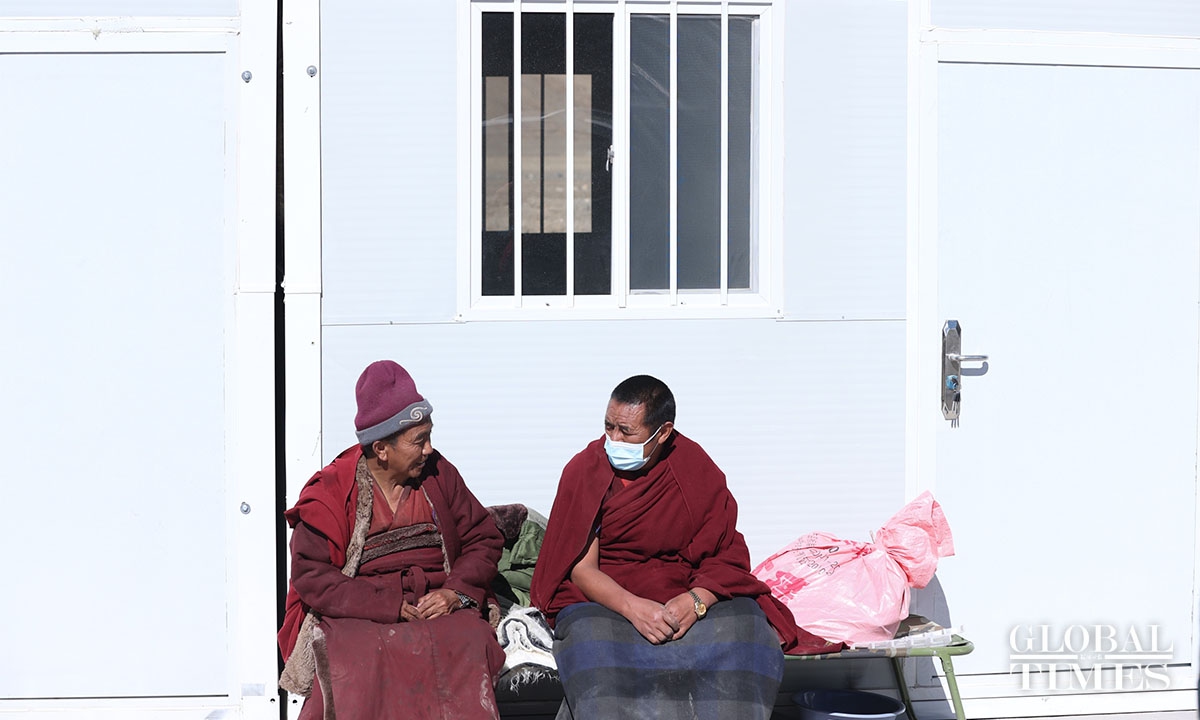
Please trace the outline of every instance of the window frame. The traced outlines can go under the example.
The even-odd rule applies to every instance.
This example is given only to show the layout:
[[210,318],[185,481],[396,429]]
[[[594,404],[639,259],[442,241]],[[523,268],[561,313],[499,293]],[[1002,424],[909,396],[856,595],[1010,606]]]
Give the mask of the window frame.
[[[782,316],[783,140],[783,4],[781,0],[679,2],[624,0],[459,0],[458,145],[459,149],[457,298],[458,321],[553,319],[590,319],[712,317],[778,318]],[[514,295],[483,296],[481,283],[483,210],[481,197],[483,171],[481,117],[482,15],[488,12],[514,13],[514,48],[520,48],[519,16],[523,12],[565,12],[567,38],[573,37],[574,13],[613,13],[613,136],[611,293],[607,295],[573,295],[574,263],[570,231],[567,240],[567,294],[548,296],[521,294],[520,252],[514,254]],[[677,288],[676,227],[677,156],[676,95],[671,96],[671,186],[670,289],[662,291],[631,291],[629,287],[629,165],[630,129],[629,114],[629,39],[631,16],[645,14],[668,15],[671,19],[671,75],[675,85],[677,18],[681,15],[720,15],[722,19],[722,127],[727,128],[728,15],[756,15],[759,19],[755,57],[757,116],[752,130],[757,134],[756,235],[752,238],[751,291],[727,289],[727,191],[723,191],[721,217],[721,289],[696,291]],[[727,188],[727,130],[722,133],[721,188]],[[567,229],[574,228],[573,183],[567,182]],[[567,82],[567,128],[574,124],[573,83]],[[566,176],[574,177],[573,134],[568,132]],[[574,74],[573,43],[567,42],[567,77]],[[514,169],[513,198],[520,197],[520,168]],[[514,67],[513,97],[519,97],[521,71]],[[520,235],[518,209],[514,207],[514,238]],[[519,158],[519,139],[514,139],[513,158]]]

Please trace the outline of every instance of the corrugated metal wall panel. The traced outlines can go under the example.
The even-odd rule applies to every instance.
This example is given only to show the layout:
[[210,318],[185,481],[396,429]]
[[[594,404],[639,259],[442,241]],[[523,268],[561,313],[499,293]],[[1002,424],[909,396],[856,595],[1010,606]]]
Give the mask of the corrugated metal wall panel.
[[232,17],[238,15],[238,0],[0,0],[0,16],[29,17],[108,17],[131,16],[162,17]]
[[934,25],[942,27],[1085,32],[1098,32],[1195,37],[1200,35],[1200,5],[1191,0],[932,0],[932,18]]
[[785,311],[788,316],[810,319],[902,318],[905,310],[906,68],[906,5],[889,0],[820,0],[787,5],[784,203]]
[[773,321],[488,323],[341,327],[325,327],[323,366],[324,459],[328,460],[353,442],[354,382],[368,362],[391,357],[407,367],[435,409],[435,444],[457,466],[484,504],[523,502],[548,514],[562,466],[585,444],[601,435],[604,408],[612,387],[629,375],[645,372],[666,380],[678,398],[680,431],[701,443],[726,473],[741,507],[741,524],[756,562],[807,530],[824,530],[863,540],[904,502],[904,323],[781,323]]
[[[454,125],[444,119],[456,116],[454,9],[438,5],[425,8],[327,7],[322,14],[322,103],[324,322],[331,323],[448,320],[455,314],[456,144]],[[905,61],[906,16],[903,5],[883,0],[862,0],[852,4],[830,2],[788,6],[785,117],[784,229],[777,241],[784,243],[786,315],[807,319],[899,319],[904,313]],[[830,26],[847,28],[848,33],[830,33]],[[403,27],[404,43],[391,39]]]
[[326,3],[321,16],[322,69],[323,317],[326,323],[453,319],[456,309],[457,193],[456,82],[456,3],[374,3]]
[[[742,525],[757,560],[808,530],[820,529],[864,539],[904,501],[904,332],[902,323],[800,323],[748,320],[529,322],[453,324],[456,284],[454,123],[456,21],[451,5],[400,9],[373,2],[369,7],[329,6],[322,13],[323,261],[323,451],[326,461],[353,441],[353,384],[366,363],[390,357],[409,367],[437,411],[436,441],[486,503],[523,502],[548,513],[562,465],[588,441],[600,435],[604,405],[614,384],[634,373],[647,372],[664,378],[680,397],[680,431],[699,440],[727,472],[744,511]],[[905,12],[902,3],[862,0],[849,6],[833,2],[787,6],[787,157],[784,231],[787,315],[818,319],[904,318]],[[853,29],[850,49],[830,31],[831,25]]]

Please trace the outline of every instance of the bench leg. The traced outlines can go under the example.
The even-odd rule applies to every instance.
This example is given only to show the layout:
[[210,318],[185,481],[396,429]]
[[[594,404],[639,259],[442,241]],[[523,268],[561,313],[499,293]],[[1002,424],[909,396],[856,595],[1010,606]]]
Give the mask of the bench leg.
[[954,710],[957,720],[966,720],[966,716],[964,710],[953,666],[952,658],[948,655],[940,654],[938,656],[946,679]]
[[917,720],[908,689],[903,668],[903,658],[894,656],[891,660],[897,684],[902,700],[904,704],[908,720]]
[[[937,654],[941,664],[947,683],[956,720],[967,720],[964,710],[953,666],[952,658],[948,655]],[[903,658],[899,657],[891,658],[893,669],[904,706],[909,720],[918,720],[911,700],[903,670]]]

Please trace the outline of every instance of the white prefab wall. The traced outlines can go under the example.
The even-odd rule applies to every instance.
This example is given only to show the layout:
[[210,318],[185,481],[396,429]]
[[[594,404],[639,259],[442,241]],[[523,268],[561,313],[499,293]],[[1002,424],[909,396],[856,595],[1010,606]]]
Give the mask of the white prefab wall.
[[325,3],[321,9],[321,122],[323,319],[328,324],[452,319],[455,311],[456,235],[459,219],[456,213],[456,30],[455,3]]
[[[452,2],[411,6],[374,2],[321,8],[322,320],[327,325],[444,321],[455,316],[457,251],[455,234],[467,211],[456,204],[458,155],[454,121],[460,111],[455,96],[459,31]],[[905,54],[905,6],[890,0],[860,0],[850,3],[827,1],[786,6],[785,162],[783,167],[784,317],[821,320],[902,319],[904,310]]]
[[[756,561],[808,530],[825,530],[864,540],[904,502],[904,356],[905,9],[891,0],[830,1],[786,5],[785,48],[783,203],[784,320],[693,319],[481,322],[456,323],[457,234],[469,211],[457,204],[459,155],[456,121],[467,108],[456,94],[462,54],[469,50],[464,4],[324,3],[320,13],[321,251],[321,399],[319,424],[305,427],[296,448],[320,442],[322,462],[353,443],[354,382],[370,361],[389,357],[408,367],[435,409],[435,441],[485,503],[523,502],[548,513],[562,466],[600,432],[603,408],[615,383],[643,371],[663,378],[678,395],[680,431],[700,441],[725,470],[741,508],[741,525]],[[288,478],[291,497],[313,468]]]
[[1200,5],[1190,0],[1028,0],[932,0],[932,21],[935,26],[949,28],[974,28],[1071,32],[1091,32],[1192,37],[1200,36]]
[[726,473],[741,510],[741,528],[757,561],[806,531],[823,530],[864,540],[903,503],[903,327],[895,323],[798,323],[766,321],[610,321],[581,323],[475,323],[463,325],[399,325],[383,327],[327,327],[324,332],[323,381],[324,453],[326,461],[353,443],[354,384],[363,366],[379,358],[394,358],[406,366],[434,408],[434,444],[456,465],[484,504],[521,502],[548,514],[562,467],[588,442],[600,436],[609,391],[624,378],[644,371],[669,383],[679,404],[677,429],[701,443]]
[[903,319],[905,300],[905,48],[906,4],[883,0],[822,0],[791,4],[787,6],[784,195],[785,274],[784,303],[786,317],[824,320]]
[[83,18],[88,17],[142,16],[162,17],[238,16],[238,0],[0,0],[0,16],[48,18],[53,17]]
[[[1000,716],[1195,708],[1194,644],[1182,629],[1169,692],[1021,695],[999,665],[1007,640],[997,629],[1030,620],[1043,599],[1038,587],[992,589],[1013,527],[989,494],[1003,482],[978,483],[979,473],[937,474],[928,465],[942,457],[926,436],[953,432],[956,441],[978,434],[985,404],[968,398],[974,425],[949,431],[922,370],[929,356],[922,302],[939,288],[937,257],[927,257],[939,220],[936,191],[939,131],[957,131],[969,150],[990,148],[983,118],[967,118],[968,128],[936,128],[941,113],[990,90],[964,83],[961,97],[940,100],[936,62],[969,62],[974,42],[996,51],[980,61],[1057,66],[1056,44],[1082,50],[1075,65],[1122,65],[1109,46],[1125,46],[1138,63],[1159,67],[1144,55],[1163,45],[1187,55],[1162,67],[1195,67],[1193,38],[1200,35],[1200,8],[1189,2],[1122,0],[1103,2],[813,0],[772,3],[772,72],[782,77],[772,121],[783,146],[771,196],[781,301],[775,318],[732,319],[716,309],[676,318],[671,310],[633,322],[617,311],[580,320],[566,307],[538,317],[518,308],[501,322],[459,312],[471,243],[462,241],[472,210],[470,133],[478,131],[471,104],[471,1],[403,6],[377,1],[353,4],[298,2],[297,53],[285,76],[296,90],[288,137],[306,139],[289,162],[289,309],[289,497],[317,467],[353,443],[354,383],[365,364],[386,357],[405,364],[435,408],[435,445],[456,464],[484,504],[523,502],[546,513],[564,462],[601,431],[602,408],[613,384],[642,371],[666,379],[679,397],[679,430],[699,441],[725,470],[741,509],[740,524],[756,561],[810,529],[863,540],[916,491],[928,487],[945,496],[950,526],[961,533],[963,556],[943,560],[945,582],[920,593],[920,610],[979,632],[980,651],[962,662],[969,713]],[[1138,592],[1117,590],[1057,604],[1053,621],[1153,622],[1139,607],[1160,598],[1172,628],[1194,629],[1194,556],[1191,547],[1156,567],[1170,578],[1144,576]],[[1172,485],[1153,497],[1173,507],[1161,535],[1194,547],[1193,443],[1177,439],[1170,440]],[[1061,485],[1029,482],[1012,504],[1063,510],[1070,496]],[[919,698],[937,704],[944,696],[931,664],[911,664]],[[1079,564],[1074,570],[1046,571],[1063,589],[1097,582],[1096,568]],[[1021,443],[990,442],[987,450],[1017,465],[1037,458]],[[1128,480],[1111,478],[1087,489],[1117,508]],[[1015,355],[998,344],[996,354],[993,394]],[[987,301],[988,307],[1010,322],[1016,295]],[[1195,405],[1195,378],[1179,385],[1181,406]],[[1196,152],[1154,134],[1148,147]],[[1035,175],[1048,167],[1046,154],[1033,153],[1027,164]],[[952,182],[976,183],[969,161]],[[1081,114],[1061,130],[1070,136],[1089,119]],[[534,12],[562,4],[523,3]],[[1115,131],[1115,152],[1131,142]],[[1009,284],[1040,277],[1028,271]]]

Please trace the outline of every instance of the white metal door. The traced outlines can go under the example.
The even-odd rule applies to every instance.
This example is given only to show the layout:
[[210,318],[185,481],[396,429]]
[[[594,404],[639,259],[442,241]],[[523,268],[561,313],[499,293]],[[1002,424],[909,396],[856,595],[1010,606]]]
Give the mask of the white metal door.
[[[935,69],[936,125],[921,136],[935,141],[936,155],[922,148],[923,176],[914,325],[917,370],[909,379],[916,410],[915,485],[934,488],[955,533],[957,557],[943,562],[939,576],[953,623],[963,626],[978,650],[957,662],[971,718],[1078,712],[1196,708],[1193,651],[1196,558],[1197,308],[1200,292],[1200,69],[942,62]],[[962,354],[989,354],[987,374],[961,377],[961,424],[955,429],[941,414],[941,326],[952,319],[962,326]]]
[[[275,423],[276,8],[274,3],[198,2],[89,2],[90,17],[63,17],[81,2],[38,2],[36,17],[4,19],[0,40],[0,354],[0,537],[11,550],[0,600],[5,635],[0,656],[0,717],[74,719],[279,717],[277,632]],[[23,15],[26,4],[0,1],[0,14]],[[153,6],[155,17],[130,16]]]

